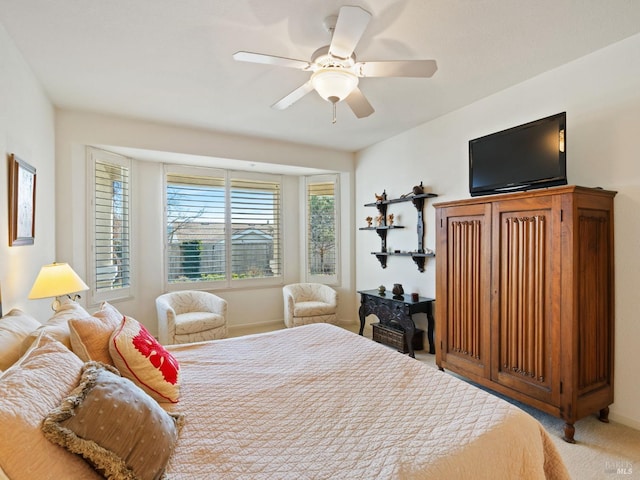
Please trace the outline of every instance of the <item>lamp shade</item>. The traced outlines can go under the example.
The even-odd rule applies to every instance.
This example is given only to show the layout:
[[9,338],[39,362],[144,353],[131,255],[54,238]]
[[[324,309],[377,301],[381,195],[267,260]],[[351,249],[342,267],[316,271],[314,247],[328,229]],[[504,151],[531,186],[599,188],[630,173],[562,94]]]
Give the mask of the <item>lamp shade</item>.
[[30,299],[36,299],[61,296],[90,289],[86,284],[67,263],[53,263],[42,267],[33,285],[28,297]]
[[317,71],[311,76],[311,81],[314,88],[322,98],[333,103],[336,103],[345,99],[357,87],[359,80],[357,76],[349,71],[342,69],[329,67]]

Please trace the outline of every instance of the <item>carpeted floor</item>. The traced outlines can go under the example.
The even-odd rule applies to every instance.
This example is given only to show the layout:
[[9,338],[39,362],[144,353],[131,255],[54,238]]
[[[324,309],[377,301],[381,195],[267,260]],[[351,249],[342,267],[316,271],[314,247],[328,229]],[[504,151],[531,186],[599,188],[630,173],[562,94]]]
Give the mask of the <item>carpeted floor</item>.
[[[523,404],[501,396],[506,400],[518,406],[537,419],[544,427],[553,439],[573,479],[578,480],[623,480],[640,479],[640,431],[612,421],[607,424],[600,422],[595,415],[582,419],[576,423],[575,444],[570,444],[562,440],[564,421]],[[264,331],[269,331],[285,327],[272,325],[259,328],[237,329],[230,334],[236,336]],[[434,355],[421,351],[416,353],[416,359],[436,368]],[[346,328],[357,333],[359,326],[349,324]],[[371,329],[368,324],[363,335],[371,338]]]

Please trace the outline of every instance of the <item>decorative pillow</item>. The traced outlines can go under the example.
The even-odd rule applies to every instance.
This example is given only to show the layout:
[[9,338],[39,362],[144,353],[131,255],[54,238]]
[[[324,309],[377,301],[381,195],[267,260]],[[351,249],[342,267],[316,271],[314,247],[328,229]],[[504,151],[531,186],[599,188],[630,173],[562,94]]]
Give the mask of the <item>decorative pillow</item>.
[[0,319],[0,372],[7,369],[17,361],[18,361],[22,354],[22,344],[25,338],[32,332],[39,328],[42,324],[29,315],[18,309],[13,309]]
[[89,362],[84,366],[80,383],[63,402],[46,417],[42,426],[45,436],[51,441],[64,447],[71,452],[81,455],[106,477],[112,479],[155,479],[160,478],[173,451],[177,440],[179,427],[182,422],[182,416],[167,413],[149,396],[129,380],[120,376],[115,368],[96,362]]
[[43,334],[36,339],[32,348],[17,362],[0,376],[0,464],[6,475],[13,480],[25,480],[55,478],[70,478],[99,479],[100,477],[83,459],[49,442],[41,431],[41,424],[46,415],[61,402],[78,383],[83,363],[79,358],[59,342]]
[[91,316],[81,305],[70,299],[66,298],[62,298],[61,303],[54,315],[43,325],[35,332],[28,336],[23,343],[23,351],[26,351],[39,334],[41,330],[45,330],[47,334],[64,344],[67,348],[71,349],[70,334],[68,323],[69,319],[85,318]]
[[77,354],[83,361],[87,362],[92,360],[101,362],[110,365],[114,365],[109,350],[109,340],[111,336],[123,319],[123,315],[114,307],[107,302],[103,302],[101,309],[89,317],[70,319],[68,322],[70,333],[70,341],[73,352]]
[[115,366],[123,376],[130,379],[158,401],[165,402],[177,403],[179,398],[179,363],[148,331],[144,326],[134,319],[126,316],[110,338],[109,350]]

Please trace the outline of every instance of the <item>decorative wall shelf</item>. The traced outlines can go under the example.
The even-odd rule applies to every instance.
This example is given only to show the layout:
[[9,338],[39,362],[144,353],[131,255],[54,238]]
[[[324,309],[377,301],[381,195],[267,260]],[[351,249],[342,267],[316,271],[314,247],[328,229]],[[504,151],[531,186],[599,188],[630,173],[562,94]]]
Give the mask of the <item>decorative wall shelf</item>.
[[[377,226],[362,227],[360,230],[375,230],[381,239],[381,251],[377,252],[371,252],[378,260],[383,268],[386,268],[388,256],[410,256],[416,264],[420,272],[424,272],[424,267],[426,258],[435,256],[434,252],[424,248],[424,225],[423,212],[425,199],[437,197],[437,194],[427,193],[412,194],[407,196],[393,199],[388,199],[384,190],[380,200],[363,205],[366,207],[375,207],[380,214],[382,222]],[[389,204],[404,203],[406,202],[412,202],[417,212],[417,241],[418,247],[416,251],[388,251],[387,246],[387,234],[389,230],[405,228],[403,225],[388,225],[388,218],[387,213]],[[419,188],[422,189],[422,182]]]

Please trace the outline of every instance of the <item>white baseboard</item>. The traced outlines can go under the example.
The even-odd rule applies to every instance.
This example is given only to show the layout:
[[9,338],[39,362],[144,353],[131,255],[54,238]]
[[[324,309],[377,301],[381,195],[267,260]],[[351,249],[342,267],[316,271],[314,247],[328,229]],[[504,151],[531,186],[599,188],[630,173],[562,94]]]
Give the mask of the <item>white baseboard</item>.
[[228,329],[230,333],[246,330],[275,330],[279,329],[284,328],[284,320],[272,320],[267,322],[263,322],[245,323],[237,325],[228,325]]
[[623,415],[616,414],[614,411],[610,411],[609,415],[609,419],[617,423],[622,424],[629,427],[640,431],[640,422],[636,420]]
[[[228,328],[230,336],[236,336],[239,332],[243,333],[254,331],[258,332],[276,330],[285,328],[284,319],[280,320],[273,320],[265,322],[259,322],[247,323],[232,325],[228,325]],[[351,330],[359,328],[359,321],[344,320],[346,321],[339,320],[338,324],[344,328]]]

